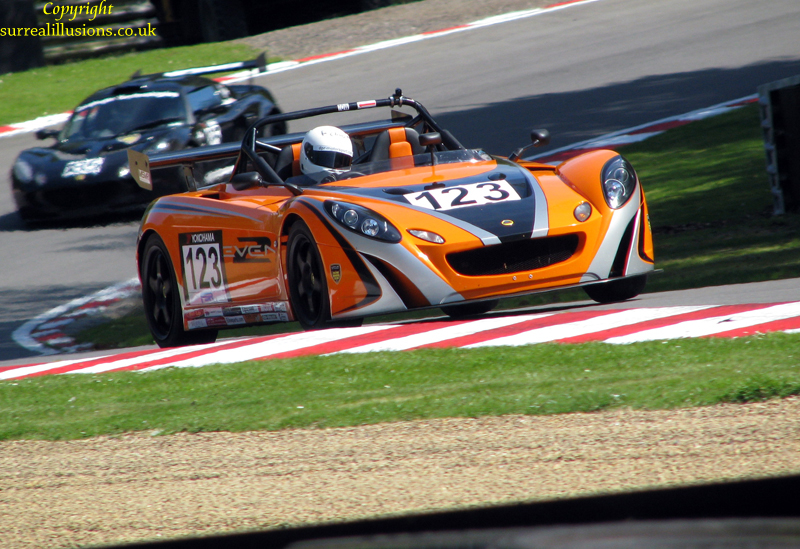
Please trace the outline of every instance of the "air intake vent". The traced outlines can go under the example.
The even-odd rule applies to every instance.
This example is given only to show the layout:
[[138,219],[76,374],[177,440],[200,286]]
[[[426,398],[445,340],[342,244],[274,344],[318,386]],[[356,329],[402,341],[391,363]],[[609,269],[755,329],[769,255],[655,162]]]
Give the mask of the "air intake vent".
[[515,241],[447,255],[447,261],[454,270],[460,274],[467,276],[486,276],[529,271],[545,267],[568,260],[575,252],[578,246],[579,240],[577,235],[572,234],[560,236]]

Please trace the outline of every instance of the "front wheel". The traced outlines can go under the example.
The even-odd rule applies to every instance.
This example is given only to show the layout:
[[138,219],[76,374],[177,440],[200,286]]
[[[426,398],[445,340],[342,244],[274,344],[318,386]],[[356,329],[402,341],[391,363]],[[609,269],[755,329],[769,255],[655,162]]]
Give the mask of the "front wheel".
[[143,251],[141,269],[142,295],[145,314],[152,336],[159,347],[177,347],[186,345],[212,343],[216,340],[218,330],[206,330],[186,332],[183,326],[183,318],[178,283],[165,244],[157,234],[153,234],[148,238]]
[[322,328],[326,320],[330,319],[330,307],[327,289],[327,284],[321,257],[309,228],[304,222],[298,221],[290,228],[287,246],[287,273],[291,303],[294,315],[304,329],[310,330]]
[[479,315],[489,312],[497,306],[500,300],[489,300],[480,302],[451,305],[442,307],[440,308],[444,313],[452,318],[459,318],[468,316]]
[[287,246],[287,275],[292,309],[296,319],[306,331],[335,327],[356,327],[361,325],[362,319],[358,318],[335,321],[331,320],[330,304],[325,269],[314,238],[308,226],[302,221],[298,221],[291,226]]
[[647,279],[646,275],[637,275],[639,276],[616,280],[599,284],[595,284],[584,286],[584,290],[590,298],[599,303],[610,303],[628,300],[638,296],[644,289]]

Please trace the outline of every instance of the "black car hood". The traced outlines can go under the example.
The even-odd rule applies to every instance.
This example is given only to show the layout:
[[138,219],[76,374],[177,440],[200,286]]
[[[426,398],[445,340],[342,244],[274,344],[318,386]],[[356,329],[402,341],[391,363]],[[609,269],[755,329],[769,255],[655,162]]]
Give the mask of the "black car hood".
[[[74,139],[57,143],[51,147],[35,149],[39,151],[51,151],[58,157],[67,160],[79,157],[91,157],[102,156],[115,151],[131,148],[139,150],[143,148],[151,141],[169,137],[174,134],[174,128],[162,128],[158,129],[134,132],[102,139]],[[56,153],[63,153],[62,156]]]

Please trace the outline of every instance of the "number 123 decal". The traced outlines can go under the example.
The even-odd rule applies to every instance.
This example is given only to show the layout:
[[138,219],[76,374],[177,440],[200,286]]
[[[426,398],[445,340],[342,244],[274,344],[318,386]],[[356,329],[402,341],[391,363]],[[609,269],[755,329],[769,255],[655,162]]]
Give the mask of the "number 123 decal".
[[503,180],[493,181],[428,190],[421,192],[404,194],[409,203],[425,208],[435,210],[448,210],[456,208],[489,204],[513,200],[520,200],[520,196],[509,183]]
[[179,235],[183,272],[185,296],[187,304],[214,303],[229,302],[229,297],[222,250],[222,230],[197,233],[184,233]]

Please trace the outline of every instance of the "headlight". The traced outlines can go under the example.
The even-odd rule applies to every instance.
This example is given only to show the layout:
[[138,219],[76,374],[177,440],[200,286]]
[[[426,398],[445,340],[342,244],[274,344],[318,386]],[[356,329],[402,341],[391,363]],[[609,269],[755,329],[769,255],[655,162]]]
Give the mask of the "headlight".
[[624,205],[632,194],[636,183],[636,174],[629,162],[621,156],[617,156],[606,163],[602,169],[601,176],[604,194],[607,204],[613,209],[617,209]]
[[575,218],[580,222],[585,222],[591,216],[592,210],[591,205],[587,202],[583,202],[575,208],[573,213]]
[[415,229],[408,229],[409,233],[416,237],[429,242],[439,244],[445,244],[445,239],[436,233],[430,231]]
[[17,160],[13,167],[13,171],[14,175],[19,181],[24,183],[28,183],[32,181],[34,176],[34,172],[32,166],[27,162],[23,160]]
[[350,230],[368,237],[395,243],[401,241],[401,236],[398,230],[382,216],[366,208],[350,204],[332,201],[326,201],[324,205],[327,213],[341,225]]

